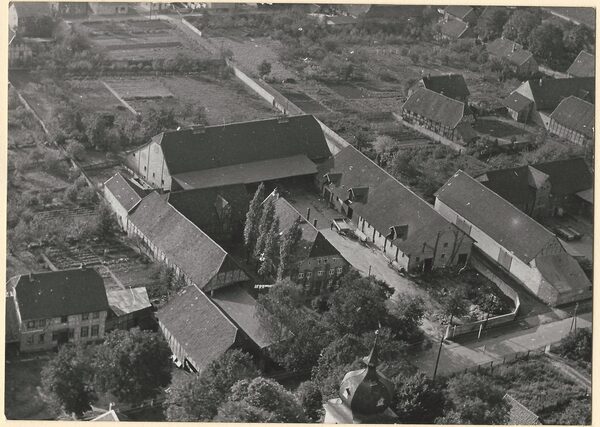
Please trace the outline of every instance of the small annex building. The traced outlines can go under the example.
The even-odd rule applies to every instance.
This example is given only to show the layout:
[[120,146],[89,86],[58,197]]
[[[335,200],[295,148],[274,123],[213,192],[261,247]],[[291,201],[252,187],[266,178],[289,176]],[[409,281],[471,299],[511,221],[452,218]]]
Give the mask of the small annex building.
[[125,178],[122,174],[118,172],[103,184],[103,193],[106,200],[116,216],[119,226],[124,230],[128,229],[129,214],[138,206],[141,201],[150,191],[143,188],[132,180]]
[[137,287],[135,288],[112,290],[107,291],[107,297],[110,310],[109,310],[106,322],[106,330],[109,331],[116,329],[127,330],[137,327],[144,330],[155,328],[155,320],[153,319],[152,306],[145,287]]
[[490,189],[462,171],[457,171],[436,194],[435,209],[445,218],[467,233],[474,241],[474,247],[523,284],[532,293],[548,304],[554,306],[590,298],[592,294],[592,285],[575,259],[567,254],[555,235]]

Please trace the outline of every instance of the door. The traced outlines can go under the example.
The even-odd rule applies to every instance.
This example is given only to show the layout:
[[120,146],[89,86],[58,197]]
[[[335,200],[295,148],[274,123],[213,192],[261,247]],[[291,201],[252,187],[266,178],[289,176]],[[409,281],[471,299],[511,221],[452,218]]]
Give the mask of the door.
[[460,266],[464,266],[466,263],[467,262],[468,254],[459,254],[457,264]]
[[57,342],[59,346],[65,344],[69,342],[69,332],[70,331],[66,330],[58,333]]
[[347,217],[350,219],[352,219],[353,213],[353,209],[349,206],[348,205],[347,212]]
[[423,272],[429,272],[432,270],[433,264],[433,258],[428,258],[424,260],[423,267]]

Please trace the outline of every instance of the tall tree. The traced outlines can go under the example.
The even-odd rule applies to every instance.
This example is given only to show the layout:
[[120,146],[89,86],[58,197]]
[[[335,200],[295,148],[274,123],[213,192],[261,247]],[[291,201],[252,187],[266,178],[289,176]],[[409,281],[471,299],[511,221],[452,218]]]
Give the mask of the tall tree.
[[44,395],[48,397],[48,402],[52,408],[59,411],[61,409],[68,413],[74,413],[78,416],[90,409],[90,404],[96,401],[97,397],[91,385],[93,376],[93,369],[89,362],[89,357],[82,346],[75,346],[65,345],[60,348],[57,355],[42,369],[41,379]]
[[323,400],[321,392],[316,384],[311,381],[302,382],[296,391],[297,398],[309,420],[313,422],[317,422],[321,418],[323,410]]
[[167,399],[166,417],[168,421],[211,421],[217,414],[218,408],[229,396],[231,387],[240,380],[256,378],[259,374],[253,363],[250,355],[240,350],[229,350],[219,358],[209,364],[200,375],[187,377],[171,385],[171,392]]
[[435,419],[443,415],[444,401],[444,396],[441,388],[420,372],[410,377],[399,376],[394,379],[395,391],[395,406],[394,411],[398,416],[398,422],[402,424],[433,424]]
[[449,324],[452,326],[453,319],[458,316],[462,316],[468,313],[468,308],[464,293],[460,290],[456,289],[453,289],[446,295],[442,302],[443,312],[448,316],[450,316]]
[[517,42],[527,47],[529,42],[529,36],[534,29],[541,24],[541,15],[531,10],[518,9],[513,13],[504,26],[502,36],[507,39]]
[[169,357],[171,353],[167,344],[161,335],[153,332],[145,331],[136,328],[129,331],[116,330],[106,335],[104,342],[97,348],[94,366],[96,373],[96,383],[101,390],[111,392],[122,401],[137,404],[146,399],[155,397],[162,387],[168,385],[171,379],[171,365]]
[[560,27],[552,23],[546,22],[534,29],[529,36],[529,49],[536,57],[541,59],[547,63],[552,67],[559,66],[563,60],[564,55],[563,32]]
[[254,256],[258,259],[264,250],[269,231],[273,222],[275,214],[275,210],[274,197],[269,197],[263,204],[262,208],[262,212],[259,223],[258,228],[258,235],[256,241],[256,245],[254,249]]
[[279,218],[274,218],[268,233],[265,243],[262,262],[258,272],[262,277],[273,277],[277,271],[277,266],[279,262],[280,245]]
[[254,249],[254,245],[258,236],[258,227],[262,210],[262,203],[265,198],[265,187],[263,183],[261,183],[255,193],[250,203],[246,218],[244,230],[244,242],[249,253],[252,253]]
[[501,36],[503,28],[507,21],[509,16],[507,11],[503,9],[496,9],[491,12],[481,16],[477,23],[477,30],[479,35],[484,41],[493,40]]
[[297,218],[292,225],[284,234],[280,245],[279,264],[277,273],[278,281],[290,275],[290,269],[295,263],[294,257],[299,243],[302,237],[301,219]]

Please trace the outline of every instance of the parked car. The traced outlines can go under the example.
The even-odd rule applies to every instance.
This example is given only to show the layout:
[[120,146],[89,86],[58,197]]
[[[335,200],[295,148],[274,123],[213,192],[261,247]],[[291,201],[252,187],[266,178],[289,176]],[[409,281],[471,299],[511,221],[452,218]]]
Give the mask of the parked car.
[[332,220],[332,230],[334,227],[338,234],[343,235],[348,235],[351,230],[350,227],[344,218],[336,218]]
[[569,227],[565,227],[574,235],[575,240],[580,240],[582,237],[584,235],[572,227],[571,226],[567,226]]
[[555,228],[554,226],[554,230],[557,235],[564,240],[569,241],[575,240],[576,239],[576,235],[572,233],[572,232],[565,228],[556,226]]

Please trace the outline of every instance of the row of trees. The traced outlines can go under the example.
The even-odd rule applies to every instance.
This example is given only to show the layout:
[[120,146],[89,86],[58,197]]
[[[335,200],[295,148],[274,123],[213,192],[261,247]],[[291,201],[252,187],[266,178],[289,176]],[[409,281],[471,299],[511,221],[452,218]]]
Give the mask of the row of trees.
[[98,393],[109,393],[118,398],[120,402],[136,405],[147,399],[154,398],[171,380],[170,350],[161,335],[152,332],[142,331],[136,328],[129,331],[114,331],[106,335],[104,342],[98,345],[82,346],[65,345],[60,348],[57,355],[42,369],[42,383],[43,393],[51,409],[57,414],[64,412],[68,414],[74,413],[78,416],[91,409],[90,405],[98,400]]

